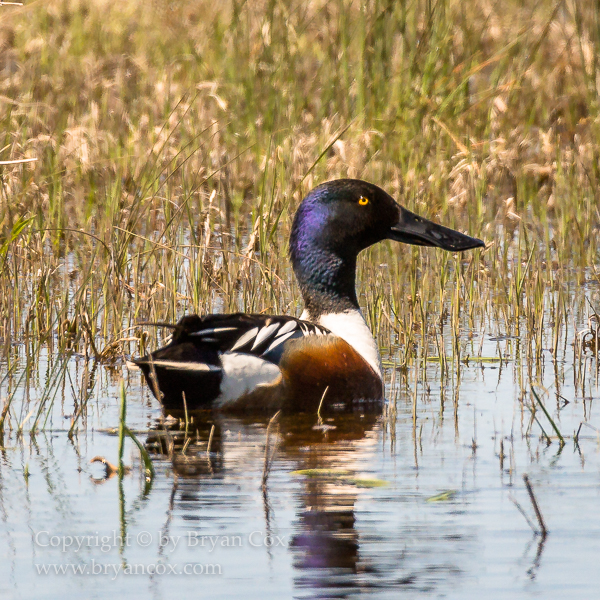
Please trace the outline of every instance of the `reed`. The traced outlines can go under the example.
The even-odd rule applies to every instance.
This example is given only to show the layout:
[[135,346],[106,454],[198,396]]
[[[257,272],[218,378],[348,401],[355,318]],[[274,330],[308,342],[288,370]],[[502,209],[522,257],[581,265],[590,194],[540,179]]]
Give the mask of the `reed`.
[[[35,431],[45,426],[74,354],[84,354],[89,362],[123,369],[124,359],[162,343],[162,331],[140,326],[140,322],[173,321],[186,312],[236,311],[299,313],[299,295],[286,257],[292,214],[306,191],[319,182],[336,177],[361,177],[382,185],[413,211],[487,239],[487,249],[459,256],[383,244],[366,252],[359,262],[360,301],[389,363],[411,370],[408,402],[416,407],[427,394],[427,360],[438,361],[443,395],[452,395],[457,419],[461,361],[481,357],[483,336],[514,336],[524,343],[508,342],[503,360],[524,361],[518,384],[523,391],[539,379],[549,347],[559,388],[564,360],[572,361],[578,396],[582,396],[598,353],[589,346],[570,352],[569,329],[583,330],[590,311],[580,283],[596,280],[600,229],[598,170],[598,91],[596,83],[600,45],[595,8],[580,3],[545,0],[535,3],[444,0],[388,3],[381,0],[320,2],[153,2],[151,9],[128,0],[115,5],[99,0],[51,0],[47,3],[0,7],[0,316],[1,397],[10,399],[2,426]],[[85,417],[84,401],[72,421],[71,436]],[[39,386],[39,365],[45,365],[47,385]],[[21,404],[9,403],[18,388]]]

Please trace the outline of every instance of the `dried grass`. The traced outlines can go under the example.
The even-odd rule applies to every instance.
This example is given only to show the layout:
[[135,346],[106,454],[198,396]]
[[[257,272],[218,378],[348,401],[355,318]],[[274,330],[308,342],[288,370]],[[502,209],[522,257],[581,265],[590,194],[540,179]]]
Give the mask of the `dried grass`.
[[[491,247],[459,258],[433,251],[376,247],[360,263],[361,300],[368,318],[393,363],[407,364],[443,350],[456,358],[478,352],[471,335],[478,329],[510,336],[528,328],[532,361],[548,346],[556,350],[569,322],[586,321],[583,297],[573,297],[572,282],[597,279],[600,224],[598,182],[600,18],[592,7],[573,1],[513,2],[351,2],[153,2],[150,6],[128,1],[52,0],[20,7],[0,6],[0,161],[36,158],[36,162],[0,165],[0,337],[4,366],[17,361],[31,370],[41,349],[65,358],[71,351],[117,362],[147,340],[137,322],[174,320],[186,312],[246,310],[298,313],[300,304],[285,253],[291,217],[303,194],[316,183],[336,177],[361,177],[382,185],[410,209],[486,239]],[[440,324],[451,315],[452,342],[438,339]],[[14,233],[25,217],[33,219],[22,232]]]

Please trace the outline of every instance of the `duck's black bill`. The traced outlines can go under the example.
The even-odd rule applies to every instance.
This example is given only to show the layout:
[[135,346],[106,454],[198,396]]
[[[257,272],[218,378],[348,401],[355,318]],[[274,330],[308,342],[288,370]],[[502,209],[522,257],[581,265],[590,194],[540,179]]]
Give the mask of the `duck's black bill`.
[[405,209],[400,207],[398,222],[390,228],[389,239],[413,245],[436,247],[455,252],[481,247],[485,247],[485,243],[481,240],[461,233],[423,218]]

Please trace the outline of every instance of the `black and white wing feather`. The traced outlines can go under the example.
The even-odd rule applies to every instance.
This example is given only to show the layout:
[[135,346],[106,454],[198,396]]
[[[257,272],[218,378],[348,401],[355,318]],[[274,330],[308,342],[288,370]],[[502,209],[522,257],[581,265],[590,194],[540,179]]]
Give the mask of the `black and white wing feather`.
[[279,363],[287,342],[310,335],[324,335],[330,333],[327,329],[313,323],[287,316],[253,315],[242,313],[219,315],[212,314],[201,317],[194,315],[183,317],[175,326],[170,347],[191,344],[196,349],[204,352],[221,354],[229,352],[250,354],[268,361],[276,365]]

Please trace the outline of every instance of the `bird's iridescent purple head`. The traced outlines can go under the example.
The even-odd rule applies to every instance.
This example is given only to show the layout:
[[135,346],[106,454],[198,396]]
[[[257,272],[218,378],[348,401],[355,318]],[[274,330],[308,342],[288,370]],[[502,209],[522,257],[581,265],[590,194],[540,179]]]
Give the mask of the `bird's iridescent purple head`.
[[379,187],[361,180],[342,179],[325,183],[315,188],[304,198],[294,218],[290,241],[290,254],[294,271],[298,279],[309,314],[321,313],[325,310],[344,310],[358,307],[355,291],[355,273],[357,256],[364,249],[387,238],[410,244],[439,247],[451,251],[458,251],[485,246],[482,241],[424,219],[405,209],[395,202],[393,198]]

